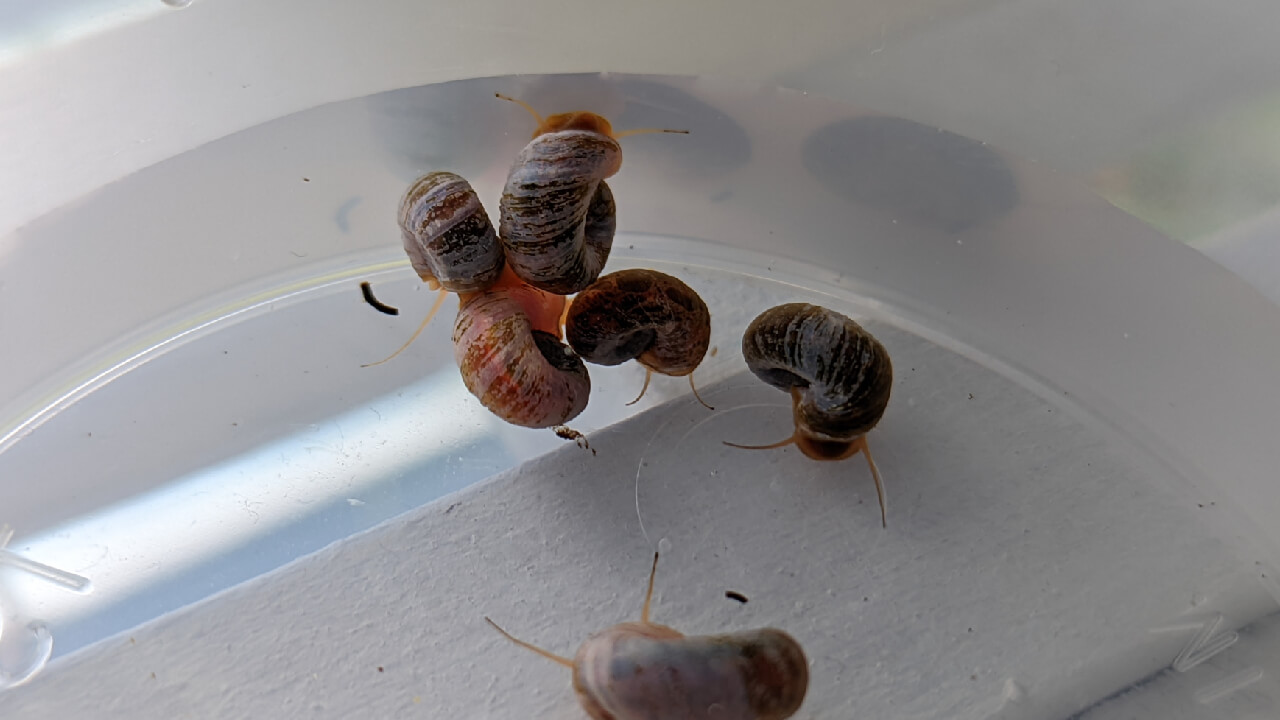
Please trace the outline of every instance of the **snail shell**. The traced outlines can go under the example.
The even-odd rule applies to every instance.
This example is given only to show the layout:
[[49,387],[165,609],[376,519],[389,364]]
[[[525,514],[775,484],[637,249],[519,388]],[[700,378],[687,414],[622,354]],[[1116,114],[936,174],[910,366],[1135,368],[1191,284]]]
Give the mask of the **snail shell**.
[[581,646],[574,661],[573,685],[586,712],[597,720],[666,720],[670,718],[729,720],[780,720],[793,716],[802,704],[808,688],[808,662],[798,642],[785,632],[770,628],[717,636],[687,637],[666,626],[649,623],[623,623],[592,636]]
[[523,284],[508,273],[495,285],[486,291],[461,295],[459,309],[452,337],[456,361],[466,387],[489,410],[509,423],[530,428],[546,428],[563,424],[576,417],[586,407],[590,391],[590,381],[585,365],[559,338],[558,325],[565,299]]
[[770,628],[713,636],[686,636],[674,629],[649,620],[658,557],[656,553],[639,622],[624,622],[590,636],[580,647],[574,659],[566,658],[514,637],[487,617],[486,621],[508,640],[573,670],[573,685],[583,708],[594,720],[785,720],[795,714],[803,703],[809,683],[808,662],[799,643],[785,632]]
[[587,362],[603,365],[616,365],[634,359],[652,371],[673,376],[682,376],[693,372],[702,361],[710,342],[710,314],[705,302],[687,285],[675,277],[657,271],[642,269],[628,269],[605,275],[577,295],[570,306],[565,326],[567,339],[574,351]]
[[[616,225],[614,196],[604,180],[617,172],[622,162],[621,148],[604,119],[587,112],[554,116],[540,126],[538,135],[521,150],[510,171],[500,203],[499,233],[508,263],[519,277],[534,286],[561,295],[576,293],[589,285],[601,274],[610,253]],[[579,116],[597,121],[576,120]]]
[[887,351],[870,333],[848,317],[822,307],[803,303],[791,303],[767,310],[750,323],[743,337],[742,351],[750,370],[765,383],[792,393],[797,445],[805,454],[818,459],[833,459],[844,456],[851,443],[875,427],[883,415],[888,404],[892,382],[892,367]]
[[504,265],[503,249],[495,231],[475,191],[465,179],[450,172],[433,172],[420,177],[411,184],[402,199],[399,210],[399,220],[404,247],[414,269],[425,282],[452,292],[474,292],[492,285],[501,275]]

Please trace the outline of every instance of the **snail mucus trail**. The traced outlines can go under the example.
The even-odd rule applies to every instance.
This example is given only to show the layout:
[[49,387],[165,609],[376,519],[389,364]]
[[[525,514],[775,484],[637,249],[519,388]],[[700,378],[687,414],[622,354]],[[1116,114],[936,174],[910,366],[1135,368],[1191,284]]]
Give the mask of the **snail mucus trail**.
[[883,484],[865,438],[881,419],[889,401],[892,383],[892,364],[884,346],[856,322],[840,313],[815,305],[793,302],[766,310],[751,322],[743,335],[742,350],[750,371],[767,384],[791,394],[795,430],[792,436],[779,442],[762,446],[724,444],[744,449],[769,449],[794,444],[809,458],[825,461],[843,460],[861,452],[866,459],[876,485],[882,516],[882,526],[888,527]]
[[646,392],[654,372],[675,377],[687,376],[694,396],[706,407],[711,408],[697,393],[692,374],[702,361],[710,343],[710,315],[706,304],[694,290],[677,278],[654,270],[628,269],[607,274],[574,297],[568,309],[565,325],[566,339],[577,354],[589,363],[612,366],[634,359],[646,368],[645,380],[639,396],[629,404],[637,403]]
[[595,720],[657,720],[670,717],[728,720],[783,720],[794,715],[802,704],[808,688],[808,662],[799,643],[784,631],[768,628],[715,636],[686,636],[670,627],[650,622],[650,611],[658,557],[655,553],[639,622],[625,622],[596,633],[585,640],[572,660],[514,637],[486,616],[485,620],[506,639],[572,670],[574,690],[586,713]]

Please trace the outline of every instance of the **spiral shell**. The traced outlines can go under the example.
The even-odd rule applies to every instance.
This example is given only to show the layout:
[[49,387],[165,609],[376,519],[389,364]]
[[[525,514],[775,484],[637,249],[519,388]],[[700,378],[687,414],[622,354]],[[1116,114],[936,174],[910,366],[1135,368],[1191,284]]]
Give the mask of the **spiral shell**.
[[673,276],[647,269],[628,269],[605,275],[577,295],[570,306],[566,322],[567,340],[576,353],[588,362],[603,365],[616,365],[634,359],[655,372],[673,376],[687,375],[696,369],[706,354],[710,341],[710,314],[705,302],[687,285]]
[[867,433],[880,421],[888,404],[892,382],[892,367],[887,351],[870,333],[848,317],[819,306],[793,302],[772,308],[759,315],[748,327],[742,340],[742,351],[750,370],[767,384],[793,394],[798,445],[808,454],[825,455]]
[[487,617],[486,621],[510,641],[571,669],[574,689],[583,708],[593,720],[784,720],[798,712],[806,695],[809,681],[808,662],[799,642],[783,631],[769,628],[712,636],[686,636],[670,627],[650,622],[649,616],[658,557],[656,553],[639,622],[624,622],[588,637],[571,661],[511,635]]
[[590,380],[583,362],[558,340],[558,322],[564,299],[517,282],[503,282],[484,292],[462,295],[453,333],[455,358],[466,387],[489,410],[507,422],[524,427],[545,428],[563,424],[580,414],[586,406],[590,391]]
[[404,247],[414,269],[423,280],[453,292],[474,292],[492,285],[501,275],[504,265],[503,247],[476,193],[464,178],[449,172],[433,172],[420,177],[411,184],[402,199],[399,210],[399,221]]
[[621,149],[616,139],[596,129],[579,129],[572,122],[569,129],[546,131],[541,127],[535,138],[523,148],[512,166],[500,202],[499,233],[508,263],[520,278],[538,288],[561,295],[576,293],[591,284],[601,273],[609,256],[616,226],[613,194],[604,180],[617,172],[622,162]]
[[716,636],[687,637],[670,628],[656,624],[624,623],[592,636],[581,646],[574,661],[573,686],[587,714],[597,720],[666,720],[670,718],[694,718],[712,720],[782,720],[795,714],[802,704],[808,688],[808,662],[798,642],[785,632],[770,628]]

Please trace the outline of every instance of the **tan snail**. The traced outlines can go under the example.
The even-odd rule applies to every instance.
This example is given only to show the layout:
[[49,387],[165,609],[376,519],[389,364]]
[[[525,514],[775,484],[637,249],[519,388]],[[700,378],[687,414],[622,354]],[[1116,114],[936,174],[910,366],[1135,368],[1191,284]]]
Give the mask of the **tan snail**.
[[576,417],[585,409],[590,393],[590,380],[582,360],[560,341],[560,321],[566,299],[525,284],[508,269],[496,284],[480,292],[460,294],[460,305],[452,336],[455,358],[466,387],[489,410],[509,423],[529,428],[547,428],[561,425]]
[[448,292],[464,293],[481,291],[495,284],[503,273],[505,260],[501,243],[477,194],[466,180],[452,172],[430,172],[410,183],[399,205],[398,218],[404,248],[416,273],[433,290],[440,290],[437,299],[419,327],[403,345],[388,357],[364,367],[381,364],[395,357],[415,341],[441,307]]
[[588,637],[572,660],[513,637],[486,616],[485,620],[509,640],[573,670],[573,686],[584,709],[594,720],[783,720],[794,715],[802,704],[808,688],[808,662],[799,643],[784,631],[768,628],[717,636],[686,636],[669,627],[650,622],[649,615],[658,558],[655,554],[640,621],[619,624]]
[[583,290],[600,275],[609,256],[616,226],[614,197],[605,180],[619,171],[623,159],[618,139],[630,135],[654,132],[686,133],[678,130],[632,130],[615,134],[608,120],[597,114],[583,111],[555,114],[544,119],[527,103],[499,94],[499,98],[513,101],[528,110],[539,123],[530,142],[522,149],[511,167],[499,206],[499,234],[509,264],[518,276],[533,286],[565,296]]
[[888,404],[892,382],[892,367],[887,351],[870,333],[846,316],[822,307],[798,302],[767,309],[749,324],[742,341],[742,352],[751,372],[768,384],[791,394],[795,429],[791,438],[766,446],[727,445],[750,449],[768,449],[794,444],[807,456],[817,460],[843,460],[862,451],[873,476],[880,504],[883,526],[887,526],[883,484],[866,442],[866,434],[878,424]]
[[653,372],[672,376],[688,376],[694,395],[702,402],[693,383],[692,373],[703,360],[710,342],[710,313],[705,303],[692,288],[673,276],[647,269],[628,269],[605,275],[575,296],[568,310],[565,325],[567,341],[577,354],[589,363],[611,366],[635,359],[647,369],[644,385],[636,402],[645,394]]

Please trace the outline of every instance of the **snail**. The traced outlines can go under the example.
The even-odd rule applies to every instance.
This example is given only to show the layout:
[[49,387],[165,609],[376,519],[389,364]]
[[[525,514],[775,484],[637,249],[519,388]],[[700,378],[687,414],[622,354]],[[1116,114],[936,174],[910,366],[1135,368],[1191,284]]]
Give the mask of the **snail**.
[[499,206],[499,233],[508,263],[520,278],[543,290],[568,296],[587,287],[600,275],[609,256],[616,226],[614,197],[605,180],[619,171],[623,158],[618,140],[629,135],[656,132],[687,133],[679,130],[635,130],[615,133],[607,119],[594,113],[582,111],[557,114],[544,118],[527,103],[496,93],[497,97],[523,106],[538,122],[531,141],[522,149],[511,167]]
[[882,480],[867,445],[866,434],[878,424],[888,404],[892,382],[892,363],[883,345],[852,319],[823,307],[794,302],[766,310],[749,324],[742,341],[743,354],[752,373],[769,385],[791,393],[795,430],[791,438],[766,446],[726,445],[749,449],[771,449],[794,443],[806,456],[818,460],[843,460],[862,451],[874,478],[884,526],[888,527]]
[[770,628],[716,636],[686,636],[669,627],[650,622],[649,617],[658,557],[655,553],[640,621],[621,623],[588,637],[572,660],[518,639],[486,617],[487,622],[509,641],[572,669],[574,689],[583,708],[594,720],[664,720],[671,717],[693,720],[781,720],[793,716],[801,706],[808,688],[808,662],[798,642],[785,632]]
[[628,404],[637,403],[647,390],[653,372],[674,376],[688,376],[694,395],[706,407],[693,384],[692,374],[704,358],[710,342],[710,314],[705,302],[687,285],[673,276],[647,269],[627,269],[605,275],[575,296],[569,307],[565,322],[567,342],[587,362],[609,366],[635,359],[648,370],[640,396]]
[[525,284],[508,269],[495,285],[483,291],[460,294],[459,308],[452,336],[455,358],[466,387],[489,410],[509,423],[529,428],[547,428],[562,425],[579,415],[586,406],[590,391],[590,381],[585,365],[560,339],[560,321],[566,299]]
[[439,291],[436,301],[416,331],[399,349],[383,360],[363,365],[367,367],[387,362],[412,344],[439,310],[448,292],[462,293],[479,291],[494,285],[503,273],[505,262],[502,246],[477,194],[466,180],[452,172],[431,172],[420,177],[410,184],[401,201],[398,214],[404,248],[413,268],[430,289]]

